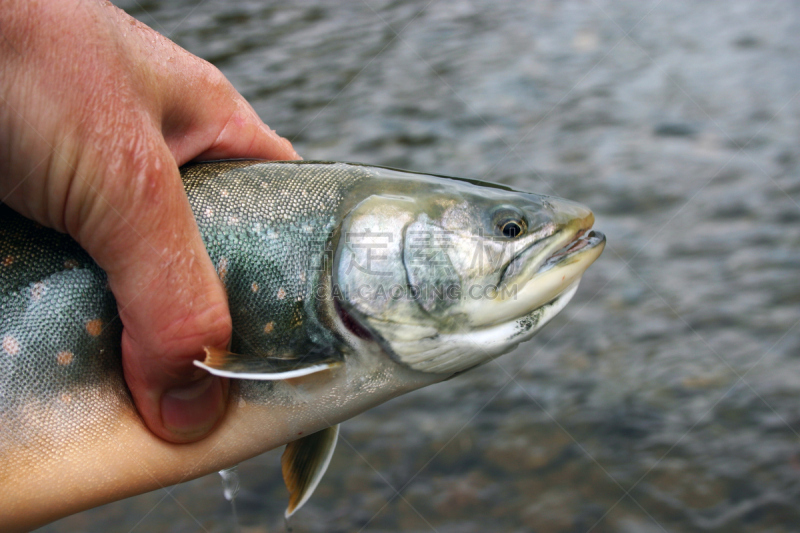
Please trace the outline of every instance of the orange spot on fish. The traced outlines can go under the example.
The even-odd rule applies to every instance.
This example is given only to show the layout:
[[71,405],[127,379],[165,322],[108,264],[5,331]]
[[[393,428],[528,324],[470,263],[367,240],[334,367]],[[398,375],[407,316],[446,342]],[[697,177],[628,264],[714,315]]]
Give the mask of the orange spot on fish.
[[280,287],[277,293],[277,297],[279,300],[283,300],[286,296],[286,293],[284,289]]
[[103,323],[101,319],[93,319],[95,320],[88,321],[85,326],[86,330],[91,336],[96,337],[100,335],[103,327]]
[[62,366],[68,365],[72,362],[74,355],[71,351],[62,351],[57,354],[57,363]]
[[257,283],[255,282],[253,282],[251,286],[251,288],[252,292],[256,293],[258,291],[259,287]]
[[264,333],[269,334],[273,332],[274,328],[274,322],[270,322],[266,324],[263,329]]
[[13,356],[17,354],[20,348],[19,341],[15,338],[11,336],[4,336],[2,343],[3,350],[8,354]]
[[3,266],[7,267],[11,266],[14,262],[16,257],[8,255],[10,256],[5,257],[2,263]]
[[64,268],[71,270],[72,269],[76,268],[80,265],[79,264],[76,260],[72,259],[69,259],[64,262]]

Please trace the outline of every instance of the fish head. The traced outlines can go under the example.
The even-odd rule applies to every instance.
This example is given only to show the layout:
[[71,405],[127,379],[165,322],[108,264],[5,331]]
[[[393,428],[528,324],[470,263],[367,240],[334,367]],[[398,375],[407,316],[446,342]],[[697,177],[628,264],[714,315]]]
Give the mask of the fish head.
[[339,312],[377,339],[391,357],[415,370],[450,375],[474,367],[505,353],[531,337],[566,305],[574,294],[582,274],[604,249],[605,236],[591,229],[595,218],[590,210],[580,204],[555,197],[519,192],[489,184],[441,178],[368,196],[351,210],[345,219],[333,271]]

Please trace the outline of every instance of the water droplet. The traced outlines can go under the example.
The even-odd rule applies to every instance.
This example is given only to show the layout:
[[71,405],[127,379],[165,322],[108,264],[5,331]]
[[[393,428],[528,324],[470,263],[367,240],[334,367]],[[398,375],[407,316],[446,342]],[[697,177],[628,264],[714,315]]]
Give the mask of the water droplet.
[[239,479],[237,470],[238,464],[228,469],[220,470],[219,473],[222,479],[223,493],[226,500],[230,501],[234,500],[239,491]]

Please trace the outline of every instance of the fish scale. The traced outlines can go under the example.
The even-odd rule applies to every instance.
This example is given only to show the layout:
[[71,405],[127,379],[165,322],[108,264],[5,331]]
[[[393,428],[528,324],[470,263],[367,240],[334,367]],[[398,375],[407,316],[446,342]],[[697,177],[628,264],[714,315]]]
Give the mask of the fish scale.
[[[322,172],[319,165],[276,165],[253,180],[252,161],[215,162],[212,173],[208,165],[184,167],[182,175],[187,194],[209,254],[227,290],[234,327],[232,350],[256,356],[289,358],[311,354],[336,355],[337,339],[320,323],[310,294],[324,263],[339,204],[350,188],[368,173],[326,164]],[[130,405],[130,398],[121,380],[120,345],[121,327],[105,273],[70,237],[23,218],[5,205],[0,205],[0,226],[4,229],[0,243],[0,309],[3,319],[0,328],[3,349],[0,412],[4,412],[4,427],[11,429],[14,418],[23,425],[19,404],[71,402],[69,412],[77,419],[93,407],[82,401],[89,387],[101,389],[110,396],[109,404]],[[86,326],[100,321],[100,335],[91,335]],[[59,417],[42,429],[47,433],[65,421]],[[49,408],[42,409],[46,418]]]
[[183,173],[184,184],[208,252],[228,292],[230,311],[234,325],[231,352],[287,359],[302,358],[305,363],[316,358],[340,357],[341,343],[323,322],[325,316],[318,311],[316,299],[312,297],[322,275],[330,269],[337,220],[342,201],[357,183],[369,175],[365,170],[346,166],[309,164],[273,165],[271,171],[256,179],[252,179],[252,162],[219,162],[215,168],[226,176],[224,180],[210,178],[205,166],[187,167]]
[[[2,347],[0,358],[0,416],[3,426],[0,454],[9,452],[7,438],[48,441],[51,435],[63,433],[63,427],[79,424],[84,412],[87,420],[122,407],[130,408],[131,403],[122,379],[119,341],[121,330],[114,298],[107,286],[106,275],[79,246],[65,235],[27,220],[0,203],[0,225],[3,229],[0,241],[0,316],[0,340]],[[103,427],[88,427],[81,430],[90,432]],[[103,397],[99,405],[95,403],[98,395]],[[33,419],[35,431],[28,428]]]

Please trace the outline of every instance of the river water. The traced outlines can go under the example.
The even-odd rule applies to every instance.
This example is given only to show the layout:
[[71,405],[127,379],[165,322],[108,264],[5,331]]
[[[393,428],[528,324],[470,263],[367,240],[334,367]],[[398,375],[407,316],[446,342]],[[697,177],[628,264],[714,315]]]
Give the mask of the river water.
[[[605,253],[588,272],[573,302],[535,339],[513,353],[454,380],[397,399],[343,424],[342,437],[329,471],[312,499],[289,525],[292,532],[647,532],[670,531],[780,532],[800,529],[800,6],[791,2],[445,0],[316,2],[125,0],[119,6],[221,69],[271,127],[290,139],[306,159],[355,161],[500,182],[521,189],[566,197],[590,205],[609,241]],[[232,512],[216,475],[74,515],[41,530],[46,532],[89,531],[221,532],[233,529]],[[237,509],[242,532],[284,531],[283,511],[287,497],[281,481],[278,450],[242,464]]]

